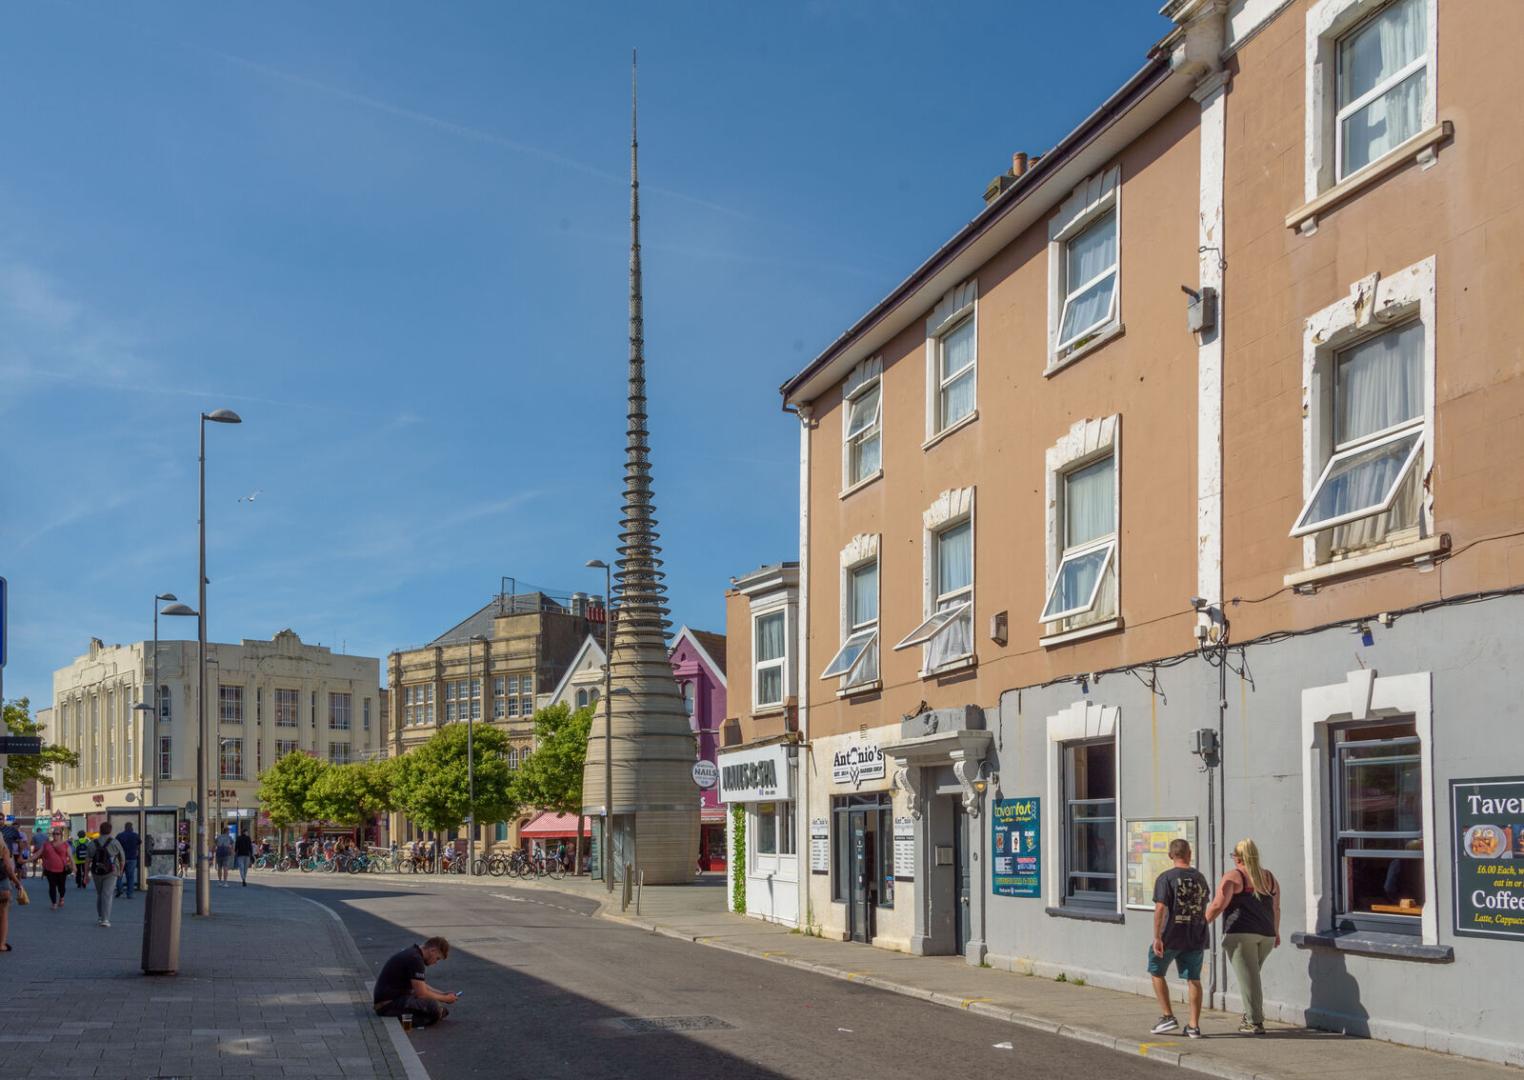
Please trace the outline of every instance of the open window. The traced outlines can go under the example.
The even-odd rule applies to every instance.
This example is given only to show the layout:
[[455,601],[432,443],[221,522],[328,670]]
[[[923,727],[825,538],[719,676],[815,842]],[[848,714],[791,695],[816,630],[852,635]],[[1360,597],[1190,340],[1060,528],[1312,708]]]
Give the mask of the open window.
[[1061,551],[1039,620],[1042,624],[1088,616],[1098,619],[1111,619],[1116,613],[1114,578],[1117,541],[1115,455],[1111,453],[1062,473],[1058,480],[1060,504],[1054,524],[1060,532]]
[[822,673],[822,678],[841,677],[844,689],[876,683],[879,677],[878,611],[879,569],[876,557],[871,561],[844,570],[845,611],[844,628],[846,635],[843,644]]
[[929,534],[935,594],[930,615],[895,646],[896,650],[922,645],[926,650],[924,670],[929,673],[971,656],[973,651],[973,526],[971,517]]
[[[1331,375],[1331,437],[1328,456],[1291,530],[1291,536],[1307,536],[1346,525],[1335,547],[1354,548],[1418,524],[1421,500],[1416,465],[1423,458],[1426,403],[1424,371],[1425,329],[1420,320],[1412,320],[1335,353]],[[1363,529],[1353,524],[1382,518]]]
[[881,384],[877,379],[859,389],[847,402],[847,416],[845,437],[845,479],[847,488],[866,481],[880,471],[882,462],[881,433]]
[[1063,351],[1086,336],[1110,323],[1115,318],[1118,268],[1117,216],[1114,206],[1066,241],[1063,246],[1065,291],[1060,320],[1058,349]]

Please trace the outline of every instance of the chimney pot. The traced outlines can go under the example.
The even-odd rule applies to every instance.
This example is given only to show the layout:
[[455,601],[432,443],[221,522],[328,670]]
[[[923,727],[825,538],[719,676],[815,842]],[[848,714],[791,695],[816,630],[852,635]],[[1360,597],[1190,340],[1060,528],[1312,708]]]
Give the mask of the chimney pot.
[[1012,158],[1012,177],[1021,177],[1027,169],[1029,164],[1029,158],[1027,152],[1015,152]]

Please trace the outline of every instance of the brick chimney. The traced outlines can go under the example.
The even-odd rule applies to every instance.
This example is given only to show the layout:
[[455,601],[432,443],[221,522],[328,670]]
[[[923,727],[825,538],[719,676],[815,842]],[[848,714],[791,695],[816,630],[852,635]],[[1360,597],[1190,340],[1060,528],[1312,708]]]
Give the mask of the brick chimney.
[[994,177],[986,187],[983,198],[986,205],[990,204],[1006,190],[1015,184],[1016,180],[1023,175],[1037,158],[1031,157],[1025,152],[1015,152],[1012,156],[1012,164],[1011,169]]

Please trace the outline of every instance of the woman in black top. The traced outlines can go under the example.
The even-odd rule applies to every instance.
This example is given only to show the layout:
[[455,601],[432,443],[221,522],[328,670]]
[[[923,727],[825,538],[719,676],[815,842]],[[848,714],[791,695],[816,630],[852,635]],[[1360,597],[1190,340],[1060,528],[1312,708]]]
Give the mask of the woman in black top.
[[1280,890],[1275,877],[1261,866],[1257,847],[1253,839],[1243,839],[1233,849],[1235,868],[1223,875],[1205,917],[1208,923],[1225,912],[1223,944],[1238,981],[1245,1012],[1238,1031],[1248,1034],[1264,1034],[1263,997],[1260,971],[1271,951],[1280,944]]

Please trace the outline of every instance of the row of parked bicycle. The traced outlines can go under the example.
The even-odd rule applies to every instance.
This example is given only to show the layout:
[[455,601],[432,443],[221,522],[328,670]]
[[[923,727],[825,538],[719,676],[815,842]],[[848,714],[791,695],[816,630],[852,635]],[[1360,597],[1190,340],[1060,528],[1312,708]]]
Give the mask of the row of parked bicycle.
[[[301,857],[291,853],[269,853],[258,856],[251,865],[257,870],[347,873],[419,873],[466,874],[468,860],[447,848],[437,857],[401,851],[395,854],[384,851],[341,851],[330,857],[322,853]],[[510,853],[496,852],[476,857],[471,870],[477,876],[541,877],[562,878],[567,871],[559,859],[546,857],[542,852],[517,850]]]

